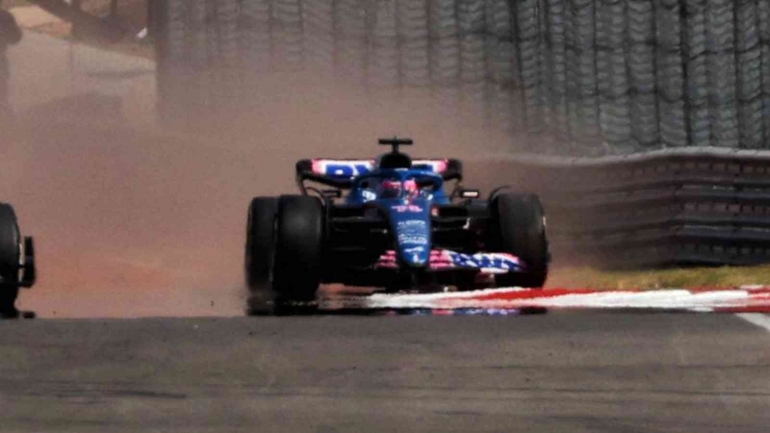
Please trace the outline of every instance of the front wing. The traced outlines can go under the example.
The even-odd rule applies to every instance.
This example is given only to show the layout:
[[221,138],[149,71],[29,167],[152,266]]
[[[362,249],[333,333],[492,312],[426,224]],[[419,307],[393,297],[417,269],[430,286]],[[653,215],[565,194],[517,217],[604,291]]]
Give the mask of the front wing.
[[[431,253],[428,269],[432,271],[475,270],[482,274],[501,274],[515,272],[524,272],[525,264],[516,256],[505,253],[486,253],[466,254],[444,249],[433,249]],[[386,269],[397,270],[399,266],[395,250],[389,250],[382,254],[375,265],[375,269]]]

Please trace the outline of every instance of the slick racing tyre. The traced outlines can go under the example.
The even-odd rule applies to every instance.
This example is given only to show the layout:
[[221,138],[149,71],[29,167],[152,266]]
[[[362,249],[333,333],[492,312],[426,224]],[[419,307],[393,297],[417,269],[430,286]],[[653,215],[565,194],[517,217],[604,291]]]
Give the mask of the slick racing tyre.
[[279,298],[284,301],[313,301],[321,280],[322,268],[322,255],[325,221],[324,209],[320,200],[310,196],[281,196],[278,201],[278,209],[276,231],[275,256],[272,276],[273,288]]
[[496,285],[500,287],[515,286],[535,288],[542,288],[547,278],[550,256],[546,232],[545,218],[543,208],[538,196],[529,194],[523,194],[503,193],[494,198],[491,209],[495,227],[492,233],[496,239],[492,239],[492,245],[496,245],[500,251],[512,254],[520,258],[527,268],[526,272],[503,274],[496,276]]
[[13,315],[17,312],[14,306],[18,294],[19,286],[19,273],[21,249],[21,238],[15,213],[12,207],[8,204],[0,203],[0,317],[5,316]]
[[247,221],[247,231],[244,268],[247,285],[251,290],[266,287],[270,280],[270,273],[273,262],[275,243],[275,224],[278,207],[278,199],[273,197],[255,197],[250,204]]

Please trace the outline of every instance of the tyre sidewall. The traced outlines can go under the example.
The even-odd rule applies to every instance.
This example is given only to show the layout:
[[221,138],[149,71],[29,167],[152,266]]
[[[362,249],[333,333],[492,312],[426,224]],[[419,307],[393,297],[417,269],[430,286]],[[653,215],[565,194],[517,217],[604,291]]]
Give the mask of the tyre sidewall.
[[14,209],[10,205],[0,203],[0,274],[5,278],[11,275],[15,275],[18,273],[20,257],[20,244],[21,238]]
[[492,232],[496,238],[490,241],[501,251],[515,255],[521,259],[527,268],[527,272],[500,275],[498,279],[505,285],[515,284],[526,287],[542,287],[547,276],[549,260],[549,253],[543,207],[537,195],[505,193],[496,197],[492,204],[492,212],[495,222],[495,228]]
[[0,285],[0,310],[12,309],[16,298],[18,294],[19,272],[19,265],[21,252],[20,242],[21,238],[15,213],[12,207],[8,204],[0,203],[0,271],[3,281]]
[[275,224],[278,205],[278,199],[274,197],[255,197],[250,204],[247,221],[247,228],[244,269],[247,284],[250,289],[260,288],[269,282],[273,262],[275,238]]
[[322,275],[322,259],[325,228],[325,215],[323,205],[319,199],[309,196],[283,196],[279,198],[276,231],[275,258],[273,266],[273,288],[279,296],[285,299],[304,301],[314,300]]

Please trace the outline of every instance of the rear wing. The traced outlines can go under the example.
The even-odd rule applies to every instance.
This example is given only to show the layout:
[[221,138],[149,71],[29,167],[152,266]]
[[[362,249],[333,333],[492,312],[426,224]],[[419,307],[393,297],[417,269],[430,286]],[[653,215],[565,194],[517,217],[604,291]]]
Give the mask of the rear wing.
[[[296,162],[296,171],[297,181],[304,194],[305,188],[303,183],[307,180],[342,189],[351,188],[356,177],[370,172],[375,169],[376,160],[346,159],[306,159]],[[462,161],[455,159],[415,159],[412,163],[412,169],[428,171],[441,175],[444,180],[462,180]]]

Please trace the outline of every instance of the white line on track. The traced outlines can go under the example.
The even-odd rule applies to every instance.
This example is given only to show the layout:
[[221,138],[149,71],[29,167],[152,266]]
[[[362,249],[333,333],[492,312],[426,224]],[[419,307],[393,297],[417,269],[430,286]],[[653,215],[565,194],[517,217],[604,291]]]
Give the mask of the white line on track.
[[735,315],[736,316],[755,325],[763,328],[770,332],[770,318],[769,316],[757,313],[740,313]]

